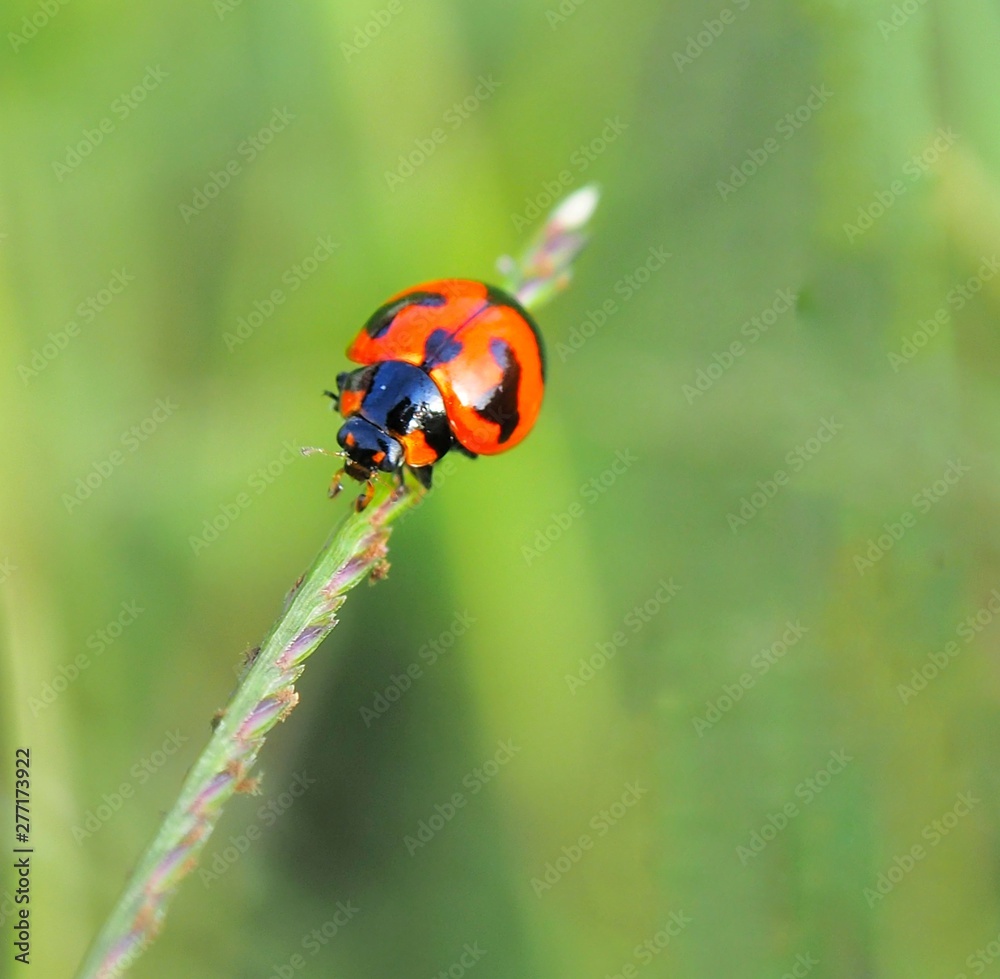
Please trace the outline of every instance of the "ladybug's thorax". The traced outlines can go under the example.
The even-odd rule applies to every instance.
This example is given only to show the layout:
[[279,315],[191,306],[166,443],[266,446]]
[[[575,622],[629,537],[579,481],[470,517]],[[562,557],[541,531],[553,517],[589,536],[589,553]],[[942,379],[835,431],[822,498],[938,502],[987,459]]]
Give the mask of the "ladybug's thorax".
[[424,370],[412,364],[400,361],[386,361],[375,365],[367,381],[367,387],[361,405],[361,414],[387,431],[399,436],[404,435],[421,425],[422,421],[429,416],[443,414],[445,409],[443,398],[436,384]]

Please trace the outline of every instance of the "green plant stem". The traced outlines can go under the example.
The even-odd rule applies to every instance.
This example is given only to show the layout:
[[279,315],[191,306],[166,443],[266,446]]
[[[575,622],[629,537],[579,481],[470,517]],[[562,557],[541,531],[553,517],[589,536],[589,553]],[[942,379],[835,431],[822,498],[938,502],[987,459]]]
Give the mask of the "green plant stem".
[[347,517],[288,596],[284,608],[237,687],[202,754],[190,772],[175,803],[133,873],[124,892],[95,941],[78,975],[82,979],[108,979],[123,975],[154,938],[166,914],[167,907],[182,878],[192,870],[225,805],[234,792],[253,790],[248,775],[268,732],[288,715],[299,699],[294,685],[304,668],[304,662],[337,624],[336,613],[351,588],[370,575],[381,576],[385,570],[390,524],[424,497],[417,489],[394,492],[381,484],[367,510]]
[[[124,974],[154,939],[166,915],[167,908],[183,877],[192,871],[229,798],[236,792],[253,792],[257,784],[248,776],[268,732],[291,712],[299,700],[295,685],[307,658],[337,625],[336,614],[349,590],[366,577],[381,578],[387,569],[387,544],[391,523],[426,498],[415,482],[397,490],[383,480],[366,510],[348,515],[286,599],[285,606],[237,686],[208,743],[184,783],[179,796],[131,876],[126,888],[95,940],[78,974],[78,979],[116,979]],[[598,201],[598,190],[592,185],[579,189],[556,207],[519,260],[504,258],[498,264],[505,275],[505,286],[528,308],[537,308],[569,283],[572,262],[587,240],[586,226]]]

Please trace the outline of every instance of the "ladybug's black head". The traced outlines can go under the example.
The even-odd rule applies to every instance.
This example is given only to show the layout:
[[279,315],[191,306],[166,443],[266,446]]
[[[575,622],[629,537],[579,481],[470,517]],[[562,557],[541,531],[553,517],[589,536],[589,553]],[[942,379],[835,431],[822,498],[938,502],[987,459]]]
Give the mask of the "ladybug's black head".
[[404,462],[404,450],[399,441],[360,415],[353,415],[341,426],[337,438],[339,445],[344,449],[346,457],[344,471],[356,480],[364,482],[371,479],[377,471],[394,472],[400,469]]

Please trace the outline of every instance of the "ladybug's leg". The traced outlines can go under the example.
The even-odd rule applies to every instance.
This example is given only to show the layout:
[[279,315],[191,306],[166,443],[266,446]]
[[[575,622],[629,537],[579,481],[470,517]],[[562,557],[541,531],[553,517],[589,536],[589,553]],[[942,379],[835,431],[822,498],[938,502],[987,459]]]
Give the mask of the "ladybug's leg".
[[426,465],[428,466],[409,467],[411,471],[417,480],[424,488],[429,490],[432,485],[432,479],[433,465]]
[[367,507],[374,495],[375,487],[373,481],[368,481],[365,485],[365,489],[355,502],[355,511],[360,513]]
[[473,452],[462,445],[456,439],[452,447],[454,448],[467,457],[471,459],[476,459],[479,457],[477,453]]
[[333,477],[328,492],[329,499],[334,499],[342,491],[342,482],[344,475],[344,470],[339,470]]

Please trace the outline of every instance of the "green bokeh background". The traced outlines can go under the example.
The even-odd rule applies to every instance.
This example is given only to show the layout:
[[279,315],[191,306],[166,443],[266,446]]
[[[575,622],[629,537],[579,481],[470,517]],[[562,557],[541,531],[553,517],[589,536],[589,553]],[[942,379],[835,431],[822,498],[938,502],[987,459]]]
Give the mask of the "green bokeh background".
[[[33,976],[70,976],[209,733],[209,719],[230,693],[241,652],[264,635],[287,589],[349,504],[324,498],[332,460],[296,458],[285,446],[333,445],[336,423],[320,394],[344,367],[346,342],[387,294],[445,274],[493,278],[495,257],[526,242],[526,209],[553,185],[601,181],[604,199],[572,288],[539,315],[551,355],[547,403],[532,438],[509,455],[451,466],[427,504],[394,531],[389,581],[356,591],[299,685],[303,703],[265,748],[261,798],[235,798],[204,853],[210,869],[251,825],[261,834],[215,881],[190,876],[136,977],[273,977],[303,953],[302,976],[417,978],[447,972],[469,943],[486,951],[468,971],[487,977],[777,977],[808,960],[811,977],[1000,976],[998,877],[999,628],[987,603],[1000,582],[999,276],[981,275],[967,302],[955,291],[1000,254],[1000,10],[987,0],[898,4],[858,0],[583,3],[401,1],[365,48],[346,48],[384,4],[180,0],[160,9],[113,0],[57,6],[46,24],[37,0],[10,0],[0,17],[0,327],[4,357],[0,541],[4,847],[8,846],[13,745],[33,748]],[[409,854],[404,840],[457,792],[467,802],[428,844]],[[186,219],[179,208],[233,159],[240,170],[206,208]],[[325,235],[339,246],[294,292],[282,279]],[[340,901],[361,909],[315,956],[302,941],[335,916]],[[414,662],[424,672],[377,720],[361,715]],[[285,299],[242,344],[224,338],[277,288]],[[915,697],[899,687],[951,641],[955,656]],[[122,439],[161,398],[177,406],[132,452]],[[295,116],[252,161],[241,147],[278,109]],[[80,506],[65,497],[117,448],[123,459]],[[122,268],[135,279],[99,314],[76,312]],[[618,631],[626,641],[582,687],[566,681]],[[244,492],[251,501],[209,547],[191,541]],[[533,885],[584,833],[594,841],[548,890]],[[433,666],[421,654],[460,614],[475,620]],[[403,180],[385,177],[439,127],[447,137]],[[315,783],[276,820],[258,815],[304,772]],[[742,526],[729,518],[781,469],[789,477]],[[73,834],[124,782],[131,794],[95,833]],[[474,775],[508,738],[521,749],[474,795]],[[916,844],[925,849],[885,896],[865,893]],[[99,634],[125,602],[143,610],[98,656]],[[116,100],[158,67],[166,74],[127,115]],[[785,289],[795,304],[752,342],[752,325]],[[454,110],[484,76],[500,85],[457,125]],[[758,654],[780,640],[792,622],[806,631],[764,670]],[[68,151],[106,118],[112,127],[75,167]],[[173,731],[188,739],[149,776],[139,773]],[[525,551],[575,503],[579,510],[541,554]],[[746,674],[753,683],[713,724],[703,719]],[[600,816],[635,782],[643,792],[611,825]],[[688,922],[656,956],[642,950],[671,920]],[[860,562],[888,524],[903,532],[868,566]],[[634,290],[627,282],[658,248],[671,255]],[[635,462],[591,492],[620,452]],[[976,802],[938,833],[963,792]],[[673,579],[678,593],[657,608],[659,581]],[[88,667],[71,682],[57,681],[82,654]],[[599,330],[584,327],[607,302],[615,304]],[[969,471],[933,490],[953,462]],[[808,448],[825,419],[836,436]],[[652,598],[648,622],[625,617]],[[12,967],[5,912],[3,974]],[[755,830],[774,838],[748,855]],[[44,23],[25,41],[24,17]],[[723,189],[742,164],[751,176]]]

